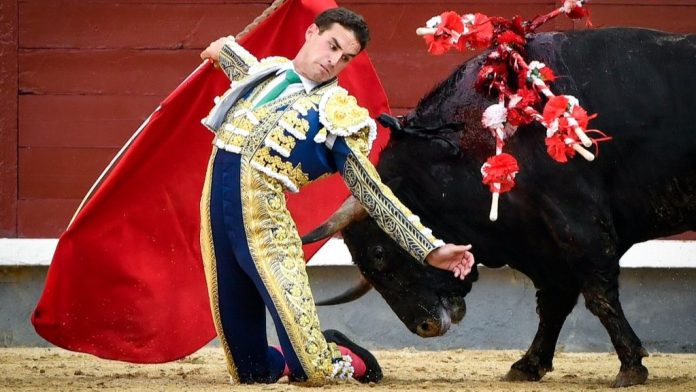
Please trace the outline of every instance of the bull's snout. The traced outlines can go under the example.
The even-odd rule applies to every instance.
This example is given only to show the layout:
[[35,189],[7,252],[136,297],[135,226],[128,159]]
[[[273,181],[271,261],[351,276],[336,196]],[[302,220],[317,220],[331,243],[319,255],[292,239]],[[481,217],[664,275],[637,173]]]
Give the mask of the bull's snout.
[[463,297],[452,297],[448,298],[440,298],[441,304],[439,308],[439,315],[435,316],[431,316],[421,319],[416,325],[415,332],[422,337],[432,337],[444,335],[449,329],[452,323],[458,323],[463,319],[466,313],[466,305]]
[[466,313],[466,305],[465,301],[463,297],[450,297],[452,298],[442,299],[443,305],[447,310],[452,322],[456,324],[460,322],[464,317]]
[[448,313],[444,308],[440,308],[440,312],[439,317],[431,317],[423,319],[416,325],[416,333],[422,337],[431,337],[440,336],[447,332],[451,325],[451,319]]

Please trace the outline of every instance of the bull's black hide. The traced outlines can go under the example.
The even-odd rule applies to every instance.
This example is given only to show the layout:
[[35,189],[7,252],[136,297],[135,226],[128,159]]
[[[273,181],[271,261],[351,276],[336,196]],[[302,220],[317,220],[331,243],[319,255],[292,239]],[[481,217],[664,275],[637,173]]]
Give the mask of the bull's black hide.
[[[622,364],[614,385],[621,386],[644,383],[648,372],[641,362],[646,352],[625,317],[620,304],[618,286],[619,258],[635,243],[696,228],[696,36],[673,35],[651,30],[619,28],[535,35],[527,44],[527,61],[538,60],[550,65],[560,78],[550,86],[556,94],[575,95],[588,112],[600,114],[590,125],[611,135],[613,140],[600,145],[599,155],[593,163],[577,157],[565,166],[552,161],[544,149],[544,129],[537,125],[520,128],[505,148],[519,159],[520,169],[516,188],[501,196],[498,222],[488,221],[491,194],[481,182],[480,168],[486,158],[494,153],[494,140],[480,124],[482,111],[493,102],[472,90],[482,56],[467,62],[423,99],[394,129],[392,140],[382,154],[378,171],[394,193],[446,242],[472,243],[478,263],[491,267],[509,266],[526,274],[536,286],[539,321],[538,330],[527,353],[513,365],[507,377],[512,380],[539,380],[550,369],[560,329],[582,293],[589,310],[598,317],[608,332]],[[413,331],[428,337],[444,333],[450,320],[459,321],[465,313],[464,299],[478,275],[475,269],[463,284],[443,271],[418,265],[376,226],[370,218],[344,229],[345,241],[365,277],[376,287],[403,322]]]

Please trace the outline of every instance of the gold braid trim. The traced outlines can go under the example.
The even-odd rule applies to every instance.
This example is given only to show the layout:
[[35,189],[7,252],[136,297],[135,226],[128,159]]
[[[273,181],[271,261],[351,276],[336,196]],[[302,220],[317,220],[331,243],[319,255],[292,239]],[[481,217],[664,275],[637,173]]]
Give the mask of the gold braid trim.
[[380,178],[374,167],[364,154],[359,152],[365,149],[365,140],[346,138],[347,142],[352,151],[347,157],[343,176],[346,183],[355,197],[359,200],[382,229],[404,249],[420,262],[424,263],[425,257],[434,249],[444,244],[441,240],[434,237],[429,229],[424,227],[420,222],[419,218],[400,202],[388,187],[382,183]]
[[236,153],[240,152],[246,139],[253,131],[255,125],[250,116],[258,123],[259,119],[263,119],[268,118],[271,114],[268,107],[262,107],[251,110],[251,103],[245,99],[240,99],[231,110],[229,110],[224,121],[216,135],[213,143],[219,148]]
[[239,378],[230,349],[225,337],[222,326],[219,307],[218,286],[216,264],[216,260],[210,220],[210,203],[212,179],[213,163],[218,149],[213,147],[207,170],[200,205],[201,219],[200,238],[201,250],[204,266],[206,280],[208,288],[211,308],[215,327],[226,357],[227,367],[230,376],[234,382],[239,383]]
[[[293,102],[292,108],[298,112],[303,116],[307,115],[310,109],[316,110],[316,104],[308,97],[303,97],[299,99],[294,103]],[[317,104],[318,102],[320,100],[317,100]]]
[[276,181],[252,168],[248,156],[243,155],[241,162],[240,180],[244,226],[249,250],[258,273],[271,298],[295,352],[308,378],[307,384],[316,386],[325,384],[332,371],[332,361],[336,355],[336,349],[328,345],[322,334],[306,272],[300,239],[295,225],[287,209],[282,186]]
[[309,182],[309,178],[307,174],[302,171],[301,163],[294,167],[291,162],[285,161],[278,155],[271,155],[269,147],[263,147],[258,149],[252,160],[252,166],[270,176],[282,182],[285,187],[290,191],[294,193],[298,193],[300,188]]
[[299,140],[305,140],[307,132],[308,132],[310,127],[309,122],[305,119],[300,117],[298,111],[288,109],[283,114],[279,124],[289,133]]
[[281,155],[286,158],[290,156],[290,153],[295,146],[297,139],[292,135],[286,135],[283,128],[279,127],[275,127],[267,136],[265,140],[265,145],[275,151]]
[[258,64],[258,60],[244,48],[235,41],[233,37],[229,36],[219,54],[219,64],[231,81],[237,81],[248,75],[250,68]]

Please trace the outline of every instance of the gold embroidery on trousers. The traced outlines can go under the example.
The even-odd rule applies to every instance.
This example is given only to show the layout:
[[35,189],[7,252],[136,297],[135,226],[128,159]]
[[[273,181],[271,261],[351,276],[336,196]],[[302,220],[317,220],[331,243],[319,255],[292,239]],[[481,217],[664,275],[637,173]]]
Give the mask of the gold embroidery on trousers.
[[201,217],[200,242],[206,280],[209,293],[210,302],[215,328],[220,339],[227,362],[227,368],[231,377],[234,382],[239,382],[239,378],[229,345],[224,334],[220,315],[218,291],[218,285],[216,263],[210,216],[210,203],[212,179],[213,163],[218,149],[214,147],[210,158],[204,184],[200,205]]
[[310,385],[323,385],[331,374],[332,368],[332,361],[337,355],[336,348],[328,345],[321,332],[314,302],[307,277],[300,239],[295,225],[287,209],[283,188],[277,181],[252,168],[248,157],[243,156],[241,161],[240,182],[244,224],[249,250],[258,273],[271,298],[295,352],[308,378],[306,382]]

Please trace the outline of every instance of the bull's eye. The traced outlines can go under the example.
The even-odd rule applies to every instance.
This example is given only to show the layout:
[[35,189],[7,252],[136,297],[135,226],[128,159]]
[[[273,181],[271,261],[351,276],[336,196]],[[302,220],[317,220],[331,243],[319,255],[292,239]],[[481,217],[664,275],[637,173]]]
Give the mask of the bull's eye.
[[379,261],[383,260],[384,256],[384,250],[382,246],[375,246],[370,249],[370,258],[374,261]]
[[376,246],[370,248],[369,253],[369,257],[372,265],[375,270],[379,271],[383,271],[386,269],[387,265],[385,258],[385,252],[383,246]]

